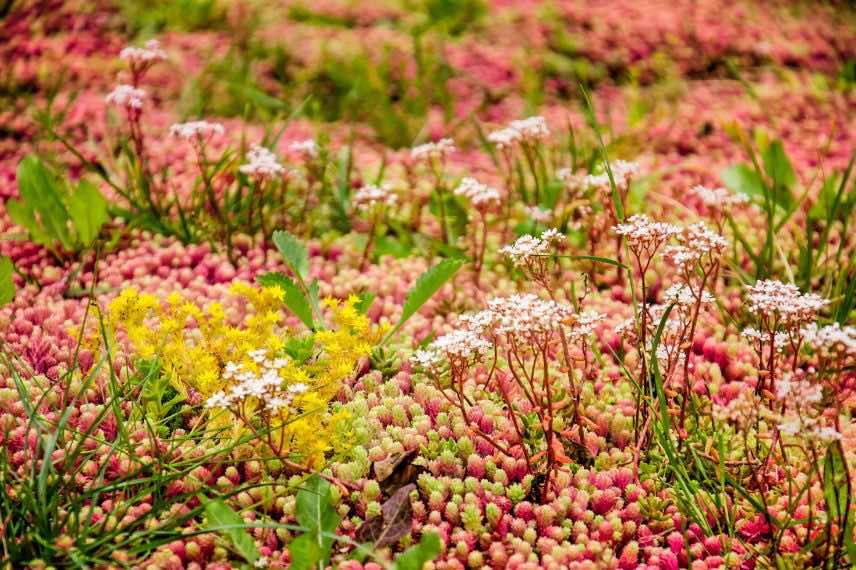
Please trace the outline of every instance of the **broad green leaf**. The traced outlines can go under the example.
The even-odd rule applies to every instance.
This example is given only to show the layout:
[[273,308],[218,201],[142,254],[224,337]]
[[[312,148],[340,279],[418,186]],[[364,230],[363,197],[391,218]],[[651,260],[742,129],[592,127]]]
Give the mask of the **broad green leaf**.
[[421,570],[425,564],[435,559],[441,553],[441,542],[439,536],[434,533],[428,532],[422,535],[420,542],[416,545],[406,550],[395,559],[394,570]]
[[207,519],[207,528],[213,531],[220,532],[229,539],[237,552],[248,562],[253,563],[259,558],[259,553],[254,541],[245,528],[246,524],[243,519],[222,500],[212,500],[202,496],[198,496],[204,507]]
[[466,261],[459,258],[446,259],[422,273],[408,293],[402,308],[401,318],[384,340],[388,339],[410,318],[448,281],[453,277]]
[[13,277],[14,268],[11,259],[5,256],[0,256],[0,307],[12,301],[15,294],[15,287]]
[[324,555],[318,542],[314,540],[314,536],[308,532],[300,535],[291,541],[288,546],[291,562],[290,568],[293,570],[307,570],[323,568]]
[[764,192],[763,182],[755,170],[750,166],[746,164],[739,164],[728,167],[721,172],[720,177],[725,185],[732,191],[743,193],[751,197],[758,197],[763,196]]
[[287,307],[310,329],[314,329],[314,325],[311,306],[309,301],[299,287],[286,275],[280,272],[272,272],[261,275],[257,277],[258,283],[265,287],[269,287],[276,286],[281,288],[283,292],[283,300]]
[[776,187],[787,189],[792,188],[796,182],[796,176],[782,144],[781,140],[775,140],[766,147],[762,154],[765,172],[773,182]]
[[[306,553],[317,553],[321,555],[316,560],[318,569],[324,567],[329,559],[333,541],[332,535],[339,523],[340,519],[330,500],[330,484],[317,474],[309,477],[297,494],[296,501],[296,516],[299,524],[305,529],[304,536],[310,536],[298,542],[298,549],[304,549]],[[311,547],[304,544],[309,541],[315,544]]]
[[411,256],[414,248],[412,243],[395,236],[382,235],[377,237],[372,254],[377,257],[390,256],[399,259],[407,258]]
[[51,248],[54,241],[37,221],[33,208],[26,201],[11,199],[6,204],[6,209],[11,220],[16,224],[24,228],[28,233],[30,238],[34,243]]
[[107,202],[95,185],[87,181],[81,181],[76,190],[67,200],[68,212],[74,225],[80,245],[86,246],[92,243],[98,235],[102,227],[108,220]]
[[278,230],[273,233],[273,241],[286,263],[301,281],[307,279],[309,268],[309,259],[308,252],[304,244],[297,238],[285,230]]
[[69,217],[62,200],[62,190],[56,178],[38,158],[32,155],[27,155],[20,163],[17,172],[18,187],[21,198],[27,205],[31,212],[38,212],[38,223],[46,236],[50,239],[58,241],[65,250],[73,250],[73,243],[68,226]]

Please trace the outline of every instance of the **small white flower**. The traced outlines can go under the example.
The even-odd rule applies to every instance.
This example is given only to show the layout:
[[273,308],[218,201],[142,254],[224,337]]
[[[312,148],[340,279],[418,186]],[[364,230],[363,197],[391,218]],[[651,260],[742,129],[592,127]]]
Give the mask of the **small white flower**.
[[[626,186],[630,181],[641,169],[638,163],[621,160],[617,160],[609,163],[610,168],[616,186]],[[611,189],[611,184],[608,172],[604,169],[603,174],[591,174],[584,177],[581,182],[583,186],[589,187],[602,190]]]
[[317,157],[319,150],[317,143],[314,139],[307,139],[305,140],[292,142],[289,147],[293,151],[302,154],[309,158],[313,158]]
[[205,407],[210,409],[219,408],[228,408],[231,404],[231,399],[225,394],[221,391],[214,394],[206,401]]
[[813,293],[801,293],[796,285],[783,283],[776,280],[761,280],[754,285],[746,287],[747,291],[747,299],[750,311],[762,317],[770,317],[777,316],[784,326],[794,326],[811,321],[829,302],[818,295]]
[[138,110],[142,108],[145,99],[147,95],[143,89],[137,88],[126,84],[122,84],[114,88],[104,99],[109,103],[121,107]]
[[[769,334],[760,331],[752,327],[749,327],[740,332],[741,337],[753,342],[760,342],[764,343],[768,342],[770,338]],[[783,350],[787,344],[788,340],[788,337],[786,333],[778,331],[773,336],[774,347],[778,350]]]
[[680,234],[681,228],[675,225],[662,222],[655,222],[642,213],[629,217],[626,222],[613,226],[613,231],[617,234],[624,237],[631,248],[645,251],[650,255],[671,238]]
[[544,231],[539,238],[526,234],[517,239],[513,244],[504,247],[499,250],[499,253],[508,256],[515,265],[520,266],[525,265],[535,257],[540,257],[548,255],[552,253],[556,245],[566,240],[565,236],[561,234],[555,228],[551,228]]
[[[694,291],[689,286],[684,283],[678,283],[671,286],[664,292],[663,296],[664,304],[667,305],[674,303],[679,308],[694,306],[698,300]],[[707,291],[702,291],[700,304],[708,304],[714,302],[715,298]]]
[[496,189],[480,182],[471,177],[465,177],[454,191],[456,195],[466,197],[475,208],[480,209],[487,208],[498,204],[501,200],[501,193]]
[[553,214],[552,210],[547,209],[543,209],[538,206],[526,206],[525,208],[527,213],[532,220],[538,223],[544,224],[548,223],[552,220]]
[[801,333],[807,344],[815,348],[850,356],[856,356],[856,327],[850,326],[846,326],[842,327],[838,322],[820,328],[816,323],[811,323],[802,329]]
[[489,342],[478,334],[470,330],[462,329],[464,330],[455,330],[438,338],[430,344],[428,350],[441,355],[445,356],[451,360],[462,361],[467,361],[480,358],[488,352],[492,346]]
[[160,47],[160,43],[153,39],[146,42],[142,48],[138,47],[129,46],[122,49],[119,55],[120,58],[128,61],[132,64],[146,64],[155,62],[165,60],[167,56],[165,51]]
[[254,145],[247,154],[248,163],[244,164],[239,167],[239,171],[247,175],[265,179],[275,177],[281,175],[285,172],[285,168],[277,161],[276,157],[271,151],[264,147],[258,145]]
[[842,434],[833,427],[827,426],[825,427],[820,427],[816,428],[810,433],[810,437],[818,440],[824,442],[840,441],[843,437]]
[[548,137],[550,132],[545,119],[540,116],[533,116],[525,119],[512,121],[507,127],[491,133],[486,138],[500,149],[511,147],[516,143],[524,143],[537,141]]
[[187,140],[196,139],[207,139],[217,135],[223,135],[226,131],[221,123],[212,123],[205,121],[190,121],[192,122],[179,123],[173,124],[170,128],[170,133],[174,136]]
[[694,265],[702,260],[705,255],[716,256],[728,247],[729,243],[726,239],[707,228],[704,223],[700,222],[685,228],[678,237],[681,244],[667,246],[663,253],[665,259],[682,271],[691,269]]
[[392,206],[397,203],[397,196],[386,187],[370,184],[362,187],[355,192],[352,198],[354,204],[361,207],[368,208],[380,205]]
[[723,187],[711,188],[700,185],[696,185],[689,190],[698,197],[706,207],[721,210],[729,206],[735,206],[749,202],[749,197],[742,193],[733,193]]
[[411,149],[411,157],[415,160],[427,160],[443,158],[451,154],[456,150],[455,145],[453,140],[449,138],[443,138],[436,142],[430,142],[416,146]]

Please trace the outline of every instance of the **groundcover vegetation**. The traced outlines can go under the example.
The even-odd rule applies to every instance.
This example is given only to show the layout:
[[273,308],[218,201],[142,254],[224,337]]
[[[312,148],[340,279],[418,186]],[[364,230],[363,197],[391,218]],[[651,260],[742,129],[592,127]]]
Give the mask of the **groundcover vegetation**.
[[94,568],[492,569],[840,569],[856,565],[856,421],[856,15],[852,3],[727,0],[268,0],[4,0],[0,10],[0,569]]

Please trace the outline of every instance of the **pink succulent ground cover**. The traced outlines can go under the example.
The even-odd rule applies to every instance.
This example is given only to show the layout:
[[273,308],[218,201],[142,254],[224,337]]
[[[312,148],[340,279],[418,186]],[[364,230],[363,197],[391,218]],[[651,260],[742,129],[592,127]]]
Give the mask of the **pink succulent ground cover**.
[[[856,219],[856,13],[843,3],[684,1],[347,1],[13,2],[0,15],[0,365],[0,568],[612,568],[846,568],[856,561],[856,421],[856,255],[853,230]],[[242,344],[225,348],[240,357],[212,365],[220,391],[206,393],[198,376],[180,377],[169,342],[199,347],[206,325],[198,313],[175,321],[179,342],[153,314],[178,294],[199,308],[222,307],[225,325],[240,328],[264,312],[259,305],[235,299],[235,284],[281,288],[274,333],[279,357],[307,371],[280,410],[306,391],[326,395],[298,412],[346,419],[339,432],[326,422],[287,453],[258,434],[267,403],[236,372],[239,362],[274,366]],[[340,345],[313,352],[311,343],[352,326],[367,347],[327,388],[319,367]],[[134,309],[115,310],[131,290],[154,298],[142,328],[160,331],[163,343],[148,355],[130,323]],[[361,299],[349,322],[324,329],[320,299]],[[240,389],[246,399],[227,438],[211,412]],[[27,197],[35,162],[55,194]],[[73,198],[90,187],[97,196],[75,217]],[[67,213],[59,228],[50,225],[49,201]]]

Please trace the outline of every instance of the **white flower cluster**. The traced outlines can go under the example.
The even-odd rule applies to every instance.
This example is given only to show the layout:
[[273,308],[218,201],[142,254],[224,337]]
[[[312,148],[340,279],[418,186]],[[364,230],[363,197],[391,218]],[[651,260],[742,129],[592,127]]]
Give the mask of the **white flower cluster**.
[[797,326],[812,321],[819,311],[828,304],[827,300],[814,293],[801,293],[796,285],[783,283],[776,280],[762,280],[751,286],[747,286],[747,299],[750,311],[762,317],[779,317],[782,325],[791,326]]
[[482,358],[494,348],[495,344],[511,338],[523,343],[531,343],[540,347],[558,331],[567,331],[571,340],[578,340],[593,333],[595,325],[606,317],[596,312],[588,312],[574,316],[573,308],[567,304],[543,299],[533,294],[517,294],[506,297],[495,298],[488,301],[486,310],[460,315],[460,328],[437,339],[424,350],[416,351],[411,360],[420,368],[427,371],[439,371],[442,364],[447,361],[455,368],[460,368]]
[[663,254],[665,259],[674,265],[680,270],[690,269],[706,255],[720,254],[730,244],[725,238],[707,228],[703,222],[698,222],[683,229],[678,236],[681,244],[667,246]]
[[513,244],[500,248],[499,253],[508,256],[516,266],[521,266],[525,264],[534,257],[546,256],[553,252],[554,246],[559,243],[564,242],[566,238],[554,228],[550,228],[542,233],[539,238],[526,234],[517,239]]
[[533,294],[516,294],[510,296],[491,299],[487,305],[487,309],[462,318],[473,329],[487,335],[507,335],[529,337],[553,332],[572,323],[573,309],[569,305],[543,299]]
[[545,224],[550,222],[553,217],[553,211],[548,209],[542,208],[538,206],[526,206],[525,209],[531,220],[536,222]]
[[626,222],[613,227],[615,233],[624,237],[631,248],[652,252],[671,238],[680,234],[682,230],[679,226],[662,222],[655,222],[642,213],[629,217]]
[[455,330],[436,339],[424,350],[416,351],[412,359],[414,363],[424,370],[437,370],[445,358],[458,365],[468,363],[473,360],[478,360],[488,353],[492,347],[491,343],[474,331],[466,329]]
[[[681,368],[686,360],[686,352],[681,350],[679,346],[661,341],[657,346],[655,353],[658,364],[665,373],[669,372],[668,368],[670,363],[673,359],[677,368]],[[653,346],[653,340],[647,342],[646,350],[650,353]]]
[[470,177],[466,177],[461,180],[459,185],[454,191],[455,194],[467,198],[474,207],[478,209],[485,209],[498,204],[501,200],[501,193],[496,189],[480,182],[474,178]]
[[[765,343],[769,341],[769,333],[763,333],[757,329],[752,327],[748,327],[740,332],[741,337],[754,343],[760,342]],[[778,331],[773,336],[774,347],[780,351],[784,349],[788,342],[788,335],[782,331]]]
[[806,439],[812,440],[826,444],[842,439],[842,434],[833,427],[818,425],[817,421],[812,418],[808,418],[794,416],[783,419],[778,425],[779,430],[784,434],[792,436],[800,436]]
[[451,154],[456,150],[455,145],[453,140],[449,138],[443,138],[436,142],[431,142],[419,145],[411,149],[411,157],[416,160],[427,160],[443,158]]
[[291,405],[295,397],[306,392],[308,388],[305,383],[297,383],[285,386],[279,371],[289,363],[283,358],[270,359],[265,349],[259,349],[248,354],[258,366],[258,371],[251,370],[242,364],[228,363],[222,377],[233,384],[227,390],[217,392],[206,401],[206,408],[229,408],[238,406],[248,398],[254,398],[260,407],[274,414]]
[[[694,291],[687,285],[683,283],[678,283],[669,287],[663,294],[663,301],[666,306],[674,303],[677,308],[686,308],[694,306],[698,300]],[[713,303],[716,299],[706,290],[701,293],[700,304],[708,304]]]
[[816,323],[812,323],[802,328],[801,333],[805,341],[814,348],[849,356],[856,356],[856,327],[850,326],[846,326],[842,327],[838,322],[820,328]]
[[254,145],[247,154],[247,163],[240,166],[239,171],[249,176],[266,179],[275,177],[281,175],[285,172],[285,168],[277,160],[276,156],[268,149],[262,146]]
[[570,338],[575,339],[586,337],[594,333],[595,326],[606,318],[603,314],[593,311],[588,311],[579,315],[578,315],[569,333]]
[[315,139],[307,139],[305,140],[292,142],[289,147],[292,151],[299,153],[307,157],[312,158],[318,157],[319,149]]
[[790,400],[796,402],[800,405],[819,403],[822,399],[822,389],[820,385],[813,384],[806,380],[795,380],[788,376],[785,376],[777,381],[776,388],[776,397],[780,400]]
[[733,193],[723,187],[711,188],[701,185],[696,185],[690,189],[703,203],[706,207],[720,209],[730,206],[736,206],[749,202],[749,197],[742,193]]
[[397,203],[397,196],[390,191],[388,187],[370,184],[362,187],[355,192],[352,198],[353,203],[358,206],[365,208],[369,208],[381,205],[392,206]]
[[491,142],[499,149],[508,148],[517,143],[533,142],[547,138],[550,132],[545,119],[540,116],[533,116],[525,119],[512,121],[507,127],[490,133],[487,138]]
[[[641,169],[639,163],[621,160],[617,160],[609,163],[616,186],[626,186],[634,176],[638,174]],[[600,189],[607,189],[611,187],[610,181],[608,173],[605,171],[601,174],[592,174],[585,176],[582,180],[582,184],[588,187]]]
[[216,135],[223,135],[226,131],[221,123],[212,123],[205,121],[190,121],[192,122],[178,123],[174,124],[169,128],[172,135],[186,140],[197,139],[201,140],[210,138]]
[[147,95],[143,89],[134,87],[133,85],[121,84],[114,88],[105,98],[106,102],[114,105],[128,109],[133,109],[138,110],[142,108],[145,99]]
[[119,55],[120,58],[128,61],[132,64],[148,64],[167,59],[166,52],[160,47],[160,43],[153,39],[146,42],[142,48],[138,47],[129,46],[122,49]]

